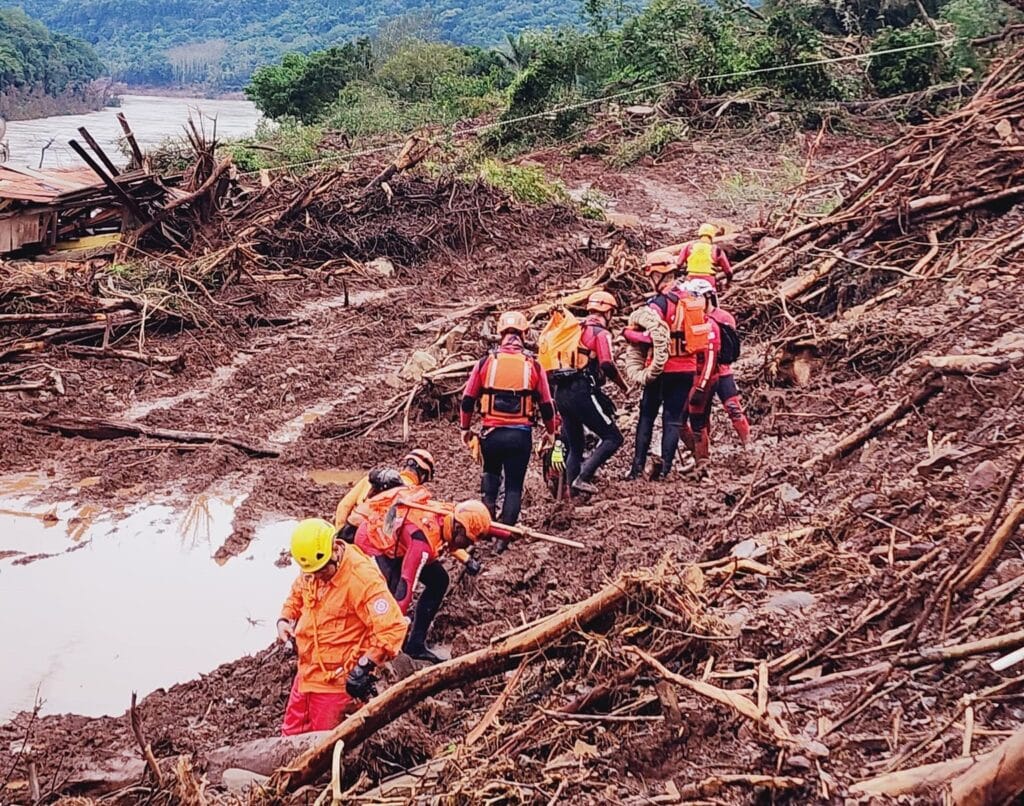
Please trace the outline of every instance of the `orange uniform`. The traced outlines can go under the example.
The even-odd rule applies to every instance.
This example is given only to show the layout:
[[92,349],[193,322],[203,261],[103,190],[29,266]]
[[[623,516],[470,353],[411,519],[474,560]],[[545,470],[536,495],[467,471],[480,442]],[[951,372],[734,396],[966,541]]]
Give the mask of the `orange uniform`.
[[303,574],[296,579],[282,609],[281,618],[296,621],[295,639],[298,656],[297,686],[300,693],[344,693],[346,677],[362,655],[367,655],[379,665],[394,657],[401,649],[407,630],[407,623],[375,563],[355,546],[345,546],[337,571],[330,581],[323,583]]
[[[368,474],[354,484],[339,503],[337,507],[334,522],[335,528],[342,529],[347,523],[357,527],[364,519],[358,516],[357,507],[369,498],[373,490],[373,485]],[[412,487],[419,484],[419,479],[411,469],[404,469],[399,472],[404,487]]]

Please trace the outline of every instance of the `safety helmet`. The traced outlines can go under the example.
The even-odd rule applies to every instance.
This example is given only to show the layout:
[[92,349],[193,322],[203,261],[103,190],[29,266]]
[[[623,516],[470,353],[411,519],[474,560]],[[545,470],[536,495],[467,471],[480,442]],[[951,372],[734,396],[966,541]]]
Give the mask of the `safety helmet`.
[[682,289],[695,296],[709,299],[714,307],[718,307],[718,302],[717,293],[714,287],[708,280],[698,278],[687,281],[682,287]]
[[406,467],[414,466],[419,472],[420,477],[425,481],[433,480],[435,464],[432,456],[426,449],[416,448],[409,452],[403,459],[403,466]]
[[336,531],[334,526],[324,519],[303,519],[294,529],[291,539],[291,554],[303,573],[312,574],[321,569],[331,560],[335,535]]
[[663,274],[676,273],[678,270],[676,263],[675,258],[667,252],[653,252],[648,254],[645,262],[644,273],[649,276],[657,274],[665,275]]
[[491,516],[486,506],[480,500],[467,500],[456,504],[453,514],[454,520],[464,528],[467,536],[471,541],[475,542],[488,532],[491,526]]
[[704,237],[713,238],[717,236],[718,232],[718,227],[709,223],[703,223],[698,230],[698,237]]
[[604,291],[596,291],[590,295],[587,301],[586,308],[588,312],[608,313],[617,308],[617,301],[613,295]]
[[498,330],[499,334],[503,334],[509,331],[515,331],[519,333],[526,333],[529,329],[529,324],[525,315],[517,311],[508,311],[501,315],[498,322]]

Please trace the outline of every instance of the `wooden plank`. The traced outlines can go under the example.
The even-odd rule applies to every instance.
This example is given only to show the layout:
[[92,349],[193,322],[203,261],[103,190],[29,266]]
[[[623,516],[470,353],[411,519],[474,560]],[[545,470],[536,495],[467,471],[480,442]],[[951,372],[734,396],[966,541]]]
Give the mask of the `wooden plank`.
[[99,176],[110,191],[141,223],[149,223],[152,219],[130,195],[129,195],[110,177],[104,171],[76,140],[70,140],[69,145],[89,166]]
[[101,147],[84,126],[79,128],[78,131],[82,137],[93,150],[107,169],[111,177],[115,178],[119,176],[120,172],[109,158]]
[[133,155],[133,164],[135,168],[143,168],[144,157],[139,146],[132,130],[124,114],[120,112],[116,116],[131,150]]

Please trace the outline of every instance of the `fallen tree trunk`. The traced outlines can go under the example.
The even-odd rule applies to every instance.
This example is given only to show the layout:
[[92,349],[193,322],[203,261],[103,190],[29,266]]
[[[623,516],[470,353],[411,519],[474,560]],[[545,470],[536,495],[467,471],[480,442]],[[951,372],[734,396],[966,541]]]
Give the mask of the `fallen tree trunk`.
[[83,358],[94,358],[132,361],[150,366],[158,366],[177,371],[184,369],[184,359],[182,355],[170,356],[162,356],[143,353],[136,351],[97,347],[81,346],[67,347],[67,352],[74,357]]
[[1012,803],[1018,803],[1017,797],[1024,791],[1024,728],[1009,738],[994,750],[977,759],[975,763],[952,781],[949,791],[952,802],[958,806],[1001,806]]
[[961,579],[955,582],[955,590],[962,591],[975,585],[986,575],[1006,546],[1016,533],[1024,521],[1024,500],[1016,502],[997,529],[983,551]]
[[228,436],[204,432],[184,431],[151,427],[135,423],[92,417],[65,417],[45,415],[40,417],[33,417],[22,420],[24,425],[46,431],[98,440],[145,437],[188,444],[225,444],[238,450],[252,458],[276,458],[280,453],[278,449],[267,446],[256,446]]
[[279,794],[292,791],[319,778],[330,766],[334,745],[343,741],[345,751],[350,751],[385,725],[392,722],[425,698],[444,690],[507,671],[520,663],[524,655],[543,650],[569,633],[592,621],[599,616],[616,610],[642,590],[658,584],[658,578],[646,573],[621,574],[617,579],[587,599],[559,611],[528,629],[474,652],[422,670],[393,686],[349,717],[319,745],[295,758],[288,766],[277,770],[270,784]]
[[943,389],[941,377],[933,375],[926,379],[924,385],[883,412],[861,428],[845,437],[832,447],[802,463],[802,468],[810,468],[822,462],[830,462],[848,455],[889,426],[893,422],[903,417],[913,409],[921,405]]
[[975,760],[969,756],[946,761],[935,763],[893,772],[855,783],[848,788],[852,795],[882,796],[894,797],[905,794],[911,794],[946,783],[954,776],[971,767]]

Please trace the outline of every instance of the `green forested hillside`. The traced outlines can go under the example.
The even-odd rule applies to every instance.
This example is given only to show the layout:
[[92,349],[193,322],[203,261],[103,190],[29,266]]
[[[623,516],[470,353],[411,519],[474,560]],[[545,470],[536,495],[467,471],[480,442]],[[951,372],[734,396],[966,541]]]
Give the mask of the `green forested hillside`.
[[579,3],[559,0],[519,0],[513,3],[490,0],[366,0],[360,3],[353,0],[0,0],[0,5],[19,5],[54,29],[78,36],[94,44],[115,78],[134,83],[205,83],[222,88],[241,88],[256,67],[278,60],[286,52],[315,50],[369,34],[388,21],[408,14],[427,22],[439,38],[461,43],[489,45],[523,29],[553,27],[579,20]]
[[51,33],[40,23],[31,19],[18,9],[0,9],[0,115],[10,118],[18,116],[19,108],[30,105],[30,99],[61,98],[69,101],[84,100],[90,83],[104,73],[104,67],[93,50],[87,43],[62,34]]

